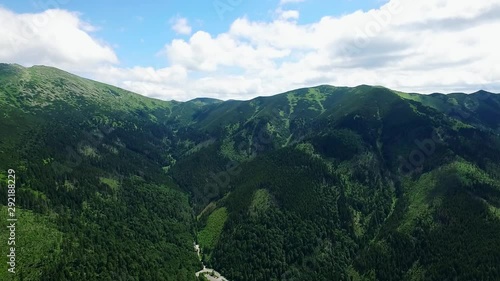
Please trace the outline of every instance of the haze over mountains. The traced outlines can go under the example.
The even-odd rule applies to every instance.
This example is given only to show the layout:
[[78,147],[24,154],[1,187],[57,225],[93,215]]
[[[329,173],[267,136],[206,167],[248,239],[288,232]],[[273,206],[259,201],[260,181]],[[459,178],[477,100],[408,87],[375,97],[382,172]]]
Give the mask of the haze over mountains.
[[[5,186],[7,169],[15,169],[17,174],[18,250],[17,280],[196,280],[195,273],[202,268],[193,247],[195,242],[201,246],[204,264],[218,271],[231,281],[254,280],[499,280],[500,274],[500,95],[487,92],[421,95],[405,93],[377,86],[339,87],[323,85],[245,101],[226,101],[204,98],[183,102],[155,100],[105,84],[81,78],[57,69],[43,66],[27,67],[0,63],[0,186]],[[0,198],[1,213],[6,213],[6,194],[2,191]],[[0,280],[11,280],[7,271],[0,271]],[[1,243],[1,253],[7,253],[7,243]]]

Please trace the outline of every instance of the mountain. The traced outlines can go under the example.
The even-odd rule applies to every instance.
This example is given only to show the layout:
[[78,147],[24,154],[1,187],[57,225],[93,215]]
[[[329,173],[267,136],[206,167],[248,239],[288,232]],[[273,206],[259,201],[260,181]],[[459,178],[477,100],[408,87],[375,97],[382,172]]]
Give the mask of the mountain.
[[[16,65],[0,64],[0,185],[6,186],[8,169],[14,169],[17,177],[16,190],[16,280],[197,280],[194,273],[202,268],[192,244],[201,245],[203,263],[232,281],[245,280],[498,280],[500,275],[500,95],[487,92],[421,95],[366,85],[351,88],[323,85],[245,101],[226,101],[204,98],[183,102],[154,100],[114,87],[75,76],[57,69],[41,66],[26,68]],[[2,212],[7,213],[7,195],[4,191],[0,196]],[[1,271],[1,281],[11,277],[9,272]],[[7,243],[2,243],[1,252],[8,253]]]
[[[184,126],[183,112],[195,111],[199,105],[153,100],[113,87],[80,78],[56,69],[44,67],[22,68],[18,66],[2,65],[0,69],[1,96],[0,149],[2,186],[6,183],[4,171],[14,168],[18,177],[16,198],[18,250],[17,280],[193,280],[199,263],[193,253],[194,225],[188,196],[172,180],[166,172],[174,162],[176,155],[190,148],[192,142],[204,137]],[[8,280],[8,271],[0,271],[0,280]],[[1,203],[7,202],[6,193],[2,193]],[[2,252],[7,252],[6,243],[2,243]],[[6,214],[6,207],[2,205],[2,212]]]

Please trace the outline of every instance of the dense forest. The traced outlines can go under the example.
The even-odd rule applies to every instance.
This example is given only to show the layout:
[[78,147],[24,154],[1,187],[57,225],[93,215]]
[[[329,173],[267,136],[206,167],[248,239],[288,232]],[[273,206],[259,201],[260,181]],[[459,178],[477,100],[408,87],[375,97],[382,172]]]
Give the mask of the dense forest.
[[[38,66],[28,68],[0,63],[0,187],[5,190],[8,168],[16,171],[17,256],[16,275],[0,270],[0,280],[193,280],[203,264],[218,271],[231,281],[267,280],[499,280],[500,273],[500,96],[489,92],[421,95],[397,92],[386,88],[363,85],[355,88],[321,86],[245,101],[225,101],[200,99],[184,102],[154,100],[107,85],[81,78],[53,68]],[[0,192],[0,205],[3,214],[7,214],[7,192]],[[200,244],[202,261],[198,260],[193,244]],[[8,253],[7,243],[1,243],[0,252]],[[1,237],[8,237],[8,229],[3,228]]]

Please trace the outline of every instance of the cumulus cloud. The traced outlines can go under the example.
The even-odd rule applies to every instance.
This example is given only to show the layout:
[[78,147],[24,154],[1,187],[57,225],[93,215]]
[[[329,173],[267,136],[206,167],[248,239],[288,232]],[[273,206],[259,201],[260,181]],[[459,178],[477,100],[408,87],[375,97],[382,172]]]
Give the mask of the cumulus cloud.
[[93,68],[97,64],[103,63],[114,64],[118,63],[118,59],[112,48],[94,38],[89,34],[97,29],[90,24],[81,20],[78,14],[58,9],[47,10],[37,14],[17,14],[0,7],[0,32],[2,39],[0,43],[0,61],[20,63],[25,65],[44,64],[63,68],[68,70],[79,71]]
[[192,31],[192,27],[190,26],[188,20],[185,18],[181,17],[177,17],[172,20],[172,30],[174,30],[177,34],[190,35]]
[[225,66],[238,67],[246,70],[257,69],[261,69],[264,67],[275,67],[274,59],[283,58],[290,54],[288,50],[281,50],[267,46],[255,46],[238,40],[227,34],[222,34],[214,38],[206,32],[199,31],[192,36],[188,42],[181,40],[174,40],[172,43],[165,46],[165,53],[171,63],[182,65],[192,70],[211,72],[218,70],[219,66]]
[[104,66],[100,67],[88,73],[84,76],[95,77],[104,82],[119,86],[127,89],[147,96],[171,100],[184,100],[186,96],[185,86],[189,84],[188,77],[188,73],[185,67],[179,65],[175,65],[167,67],[156,69],[152,67],[142,67],[122,68],[114,66]]
[[[326,16],[313,23],[301,24],[297,21],[299,11],[277,9],[277,17],[270,21],[255,21],[245,17],[236,19],[225,33],[213,34],[203,31],[196,32],[185,39],[175,39],[165,45],[159,52],[165,60],[166,67],[158,69],[147,67],[122,68],[115,64],[117,60],[111,49],[91,37],[75,14],[59,11],[71,19],[73,36],[82,36],[78,40],[94,49],[92,54],[79,54],[79,62],[93,61],[99,66],[85,75],[150,96],[165,99],[187,100],[201,96],[225,99],[247,99],[257,96],[271,95],[296,88],[324,84],[351,86],[362,84],[382,85],[399,90],[422,93],[461,91],[473,92],[481,88],[492,91],[500,91],[500,70],[496,65],[500,60],[495,34],[500,30],[500,0],[485,0],[473,2],[462,0],[431,0],[423,1],[401,0],[390,0],[379,8],[367,11],[358,11],[340,16]],[[63,54],[54,54],[50,51],[51,43],[38,40],[22,56],[7,47],[0,47],[0,59],[6,58],[24,60],[29,57],[29,50],[40,52],[52,62],[78,63],[67,55],[78,51],[81,46],[73,46],[67,42],[61,42],[65,47],[53,46],[62,50]],[[10,12],[11,19],[0,25],[0,30],[11,30],[10,22],[20,22],[23,17],[32,15],[14,15]],[[32,55],[31,62],[43,59]]]
[[[473,91],[479,88],[493,88],[500,80],[500,71],[491,64],[500,58],[494,43],[494,32],[500,28],[500,18],[492,16],[500,7],[499,0],[486,0],[475,4],[460,0],[411,1],[407,0],[392,0],[378,9],[359,11],[339,17],[327,16],[312,24],[302,25],[287,19],[297,19],[298,12],[278,10],[279,17],[271,22],[253,21],[243,17],[235,20],[227,32],[217,35],[214,39],[209,33],[196,33],[188,40],[175,40],[165,46],[169,60],[194,71],[201,71],[209,77],[218,76],[212,79],[220,81],[219,93],[212,88],[206,90],[218,97],[230,96],[232,91],[226,85],[240,85],[233,79],[228,79],[235,73],[227,74],[228,82],[224,85],[224,79],[220,77],[219,66],[238,67],[241,78],[256,84],[241,93],[241,97],[272,94],[293,88],[321,84],[348,85],[371,84],[382,85],[402,90],[430,92],[439,91]],[[202,80],[196,80],[200,85]],[[240,80],[241,85],[247,85]]]

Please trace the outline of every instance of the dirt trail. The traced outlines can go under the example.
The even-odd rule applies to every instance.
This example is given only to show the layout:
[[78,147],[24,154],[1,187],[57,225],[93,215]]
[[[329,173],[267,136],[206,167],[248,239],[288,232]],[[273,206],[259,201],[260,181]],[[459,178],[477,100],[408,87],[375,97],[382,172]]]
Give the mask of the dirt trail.
[[[229,281],[219,273],[213,269],[207,268],[206,267],[202,261],[203,269],[195,273],[196,277],[199,277],[200,274],[203,274],[208,280],[213,281]],[[195,244],[194,247],[200,261],[201,261],[201,249],[199,245]]]

